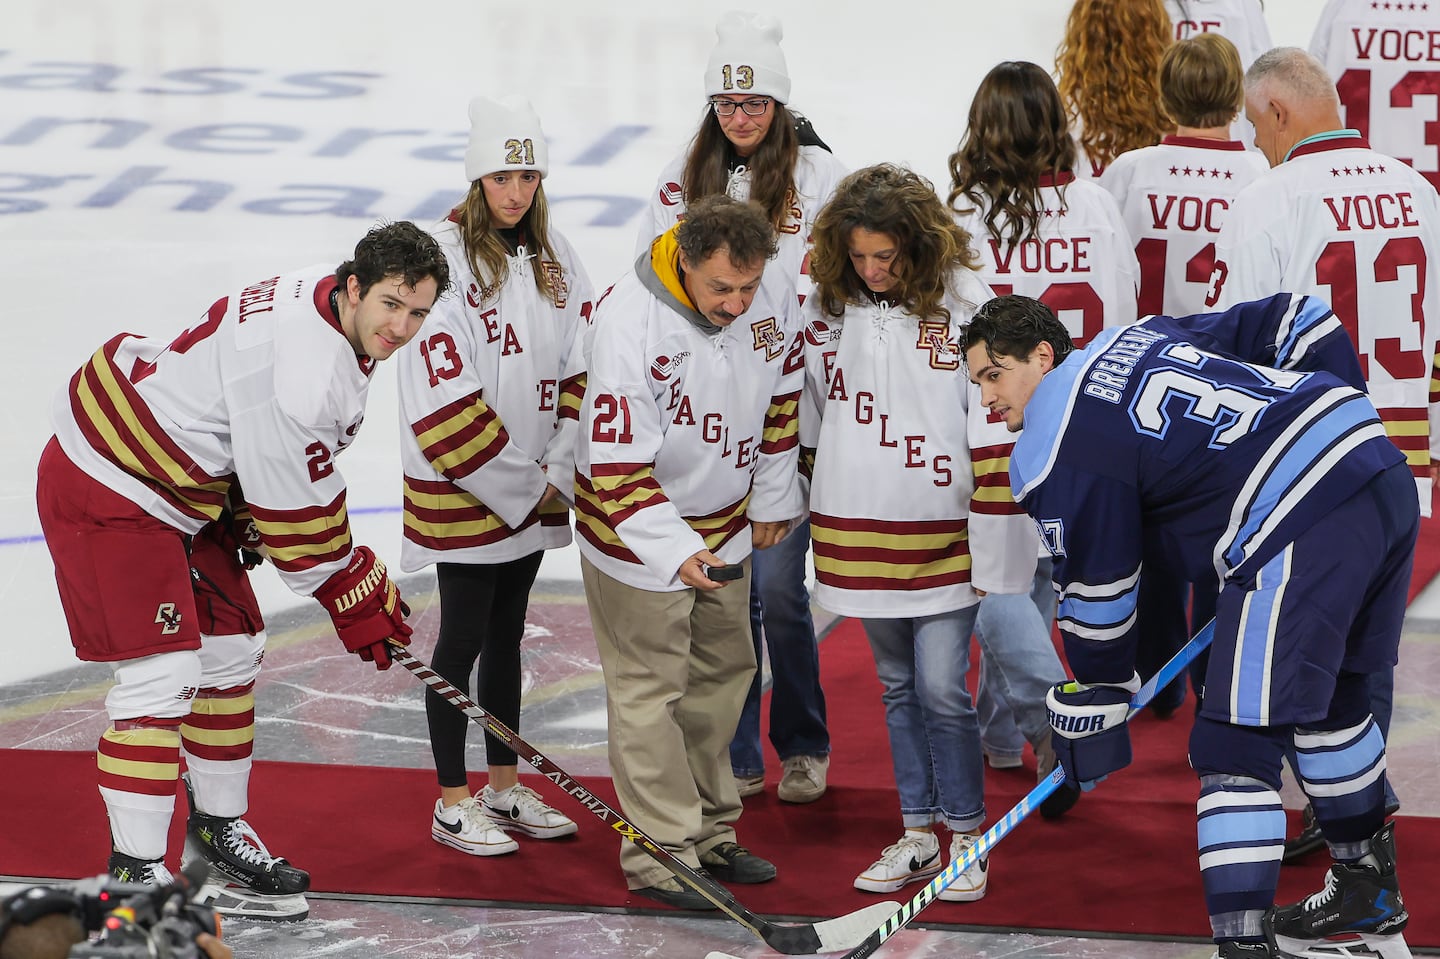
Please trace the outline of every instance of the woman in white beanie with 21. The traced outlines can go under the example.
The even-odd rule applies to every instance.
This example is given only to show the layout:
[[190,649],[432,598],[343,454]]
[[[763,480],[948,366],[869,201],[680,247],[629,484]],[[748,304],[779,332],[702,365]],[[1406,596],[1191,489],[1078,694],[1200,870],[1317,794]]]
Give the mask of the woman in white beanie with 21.
[[[763,275],[764,285],[783,284],[803,301],[809,291],[808,256],[812,224],[847,171],[815,134],[805,119],[787,108],[792,87],[780,41],[783,34],[780,22],[770,15],[731,11],[719,18],[717,40],[704,75],[707,106],[690,147],[665,167],[641,224],[637,253],[648,259],[651,242],[684,216],[688,203],[720,193],[759,204],[777,230],[780,250]],[[775,547],[752,554],[751,620],[758,660],[762,634],[769,651],[773,684],[769,736],[785,768],[777,793],[782,801],[809,804],[825,793],[830,744],[809,596],[805,583],[805,555],[811,537],[808,517]],[[760,671],[756,674],[731,749],[731,764],[742,798],[764,789],[765,770],[760,731]]]
[[[413,347],[398,354],[404,487],[403,568],[410,572],[436,563],[442,621],[431,665],[456,688],[467,689],[479,658],[477,702],[512,729],[520,728],[521,647],[530,592],[545,549],[567,546],[572,541],[567,504],[573,501],[573,450],[579,398],[583,393],[581,334],[593,300],[591,284],[571,245],[550,226],[542,181],[548,170],[548,148],[538,117],[527,100],[478,98],[469,103],[471,133],[465,160],[468,194],[435,232],[450,265],[454,291],[436,303]],[[464,759],[468,718],[431,690],[426,692],[426,711],[440,792],[430,824],[435,841],[475,856],[499,855],[519,848],[509,832],[546,840],[576,832],[576,824],[518,781],[518,758],[511,749],[487,734],[488,785],[472,796]]]

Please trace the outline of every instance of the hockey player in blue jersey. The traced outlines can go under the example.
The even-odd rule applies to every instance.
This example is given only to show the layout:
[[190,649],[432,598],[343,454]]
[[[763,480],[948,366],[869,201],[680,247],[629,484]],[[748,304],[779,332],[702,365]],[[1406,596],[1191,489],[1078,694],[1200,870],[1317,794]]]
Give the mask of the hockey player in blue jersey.
[[[1395,665],[1419,520],[1412,476],[1366,395],[1357,356],[1343,327],[1322,301],[1284,294],[1217,313],[1182,318],[1158,317],[1100,333],[1083,351],[1074,351],[1064,327],[1037,299],[1005,295],[982,306],[964,332],[967,365],[986,405],[1020,435],[1009,463],[1014,497],[1034,519],[1054,557],[1061,629],[1074,682],[1057,685],[1048,696],[1056,747],[1069,777],[1091,783],[1131,762],[1126,711],[1137,677],[1135,611],[1142,557],[1163,557],[1173,572],[1193,582],[1211,571],[1221,583],[1203,704],[1190,739],[1190,761],[1199,778],[1198,834],[1201,875],[1219,959],[1289,956],[1410,956],[1401,933],[1408,919],[1395,875],[1394,824],[1384,822],[1384,741],[1370,714],[1365,674]],[[1286,827],[1280,796],[1281,758],[1292,739],[1298,754],[1298,778],[1311,801],[1335,861],[1322,891],[1294,905],[1273,908]]]

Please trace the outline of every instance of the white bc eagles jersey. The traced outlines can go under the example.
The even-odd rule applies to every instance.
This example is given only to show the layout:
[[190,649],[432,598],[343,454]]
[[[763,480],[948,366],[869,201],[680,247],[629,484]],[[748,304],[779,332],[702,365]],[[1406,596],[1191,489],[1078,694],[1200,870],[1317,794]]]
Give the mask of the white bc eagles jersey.
[[576,445],[576,504],[578,543],[582,555],[609,576],[636,588],[660,592],[687,589],[675,574],[684,561],[706,548],[729,564],[742,562],[752,551],[749,523],[792,521],[804,512],[798,477],[797,407],[802,375],[798,344],[799,306],[787,277],[763,282],[748,311],[725,328],[706,333],[695,321],[701,317],[676,299],[674,272],[662,280],[650,266],[648,255],[597,302],[587,350],[587,380]]
[[[969,197],[957,197],[958,223],[970,234],[972,249],[981,261],[980,276],[997,296],[1015,293],[1037,298],[1051,308],[1066,327],[1079,348],[1104,327],[1134,323],[1139,273],[1132,242],[1114,198],[1098,185],[1066,173],[1057,181],[1048,176],[1042,178],[1043,217],[1037,237],[1027,238],[1014,247],[988,234],[982,206],[965,212]],[[1003,217],[996,223],[1002,230],[1006,222]]]
[[[1234,44],[1240,57],[1242,69],[1247,69],[1263,53],[1273,47],[1260,0],[1164,0],[1164,5],[1174,27],[1175,40],[1183,40],[1207,32],[1219,33]],[[1233,137],[1259,156],[1259,152],[1254,145],[1254,128],[1245,117],[1242,110],[1231,125]]]
[[958,269],[943,303],[951,315],[923,320],[888,304],[850,303],[842,317],[827,316],[813,295],[804,308],[805,387],[801,413],[802,457],[811,472],[810,506],[817,602],[838,614],[876,619],[935,615],[977,604],[977,589],[1011,594],[1030,590],[1039,543],[1033,524],[1014,503],[1009,491],[1008,461],[1014,438],[1000,419],[992,421],[967,373],[959,345],[960,331],[991,293],[973,272]]
[[1325,65],[1339,92],[1345,126],[1358,130],[1378,152],[1398,158],[1418,170],[1440,191],[1440,3],[1375,2],[1368,0],[1329,0],[1321,14],[1312,37],[1310,52]]
[[1217,242],[1217,264],[1208,308],[1217,309],[1283,292],[1317,295],[1331,306],[1356,345],[1369,394],[1392,440],[1403,451],[1416,478],[1422,514],[1430,515],[1429,463],[1437,453],[1437,409],[1431,383],[1440,304],[1436,267],[1440,262],[1440,199],[1426,180],[1412,168],[1367,148],[1365,140],[1353,135],[1300,145],[1285,162],[1260,177],[1236,197]]
[[1107,168],[1099,183],[1115,197],[1135,249],[1140,271],[1138,314],[1184,316],[1207,311],[1205,303],[1215,259],[1215,241],[1233,198],[1245,186],[1270,169],[1260,154],[1246,150],[1239,141],[1169,136],[1159,145],[1122,154]]
[[307,596],[347,563],[352,551],[344,482],[333,458],[352,442],[362,422],[374,361],[357,356],[330,309],[329,294],[336,286],[332,267],[316,267],[259,281],[215,303],[201,322],[171,341],[119,334],[99,349],[56,398],[54,420],[57,439],[69,458],[84,472],[165,523],[191,535],[221,515],[231,483],[239,480],[270,559],[289,588]]
[[[435,562],[500,563],[571,542],[568,508],[558,500],[538,514],[534,508],[549,481],[570,499],[576,414],[583,389],[581,337],[593,300],[589,280],[570,244],[554,230],[549,234],[558,263],[521,251],[509,259],[509,274],[498,290],[487,295],[465,256],[458,225],[448,220],[434,233],[445,253],[453,281],[453,291],[438,302],[415,341],[398,355],[402,461],[404,472],[404,537],[400,564],[409,572]],[[533,282],[535,269],[547,271],[557,299],[544,298]]]
[[[801,145],[795,173],[798,196],[792,198],[790,215],[778,231],[778,252],[774,263],[789,279],[803,301],[811,285],[808,273],[808,255],[813,224],[820,211],[832,196],[837,185],[849,171],[825,149],[812,145]],[[685,205],[681,183],[686,156],[683,152],[665,168],[651,197],[637,237],[637,256],[649,248],[650,242],[684,217]],[[740,166],[730,177],[727,192],[734,200],[748,200],[750,193],[749,172]]]

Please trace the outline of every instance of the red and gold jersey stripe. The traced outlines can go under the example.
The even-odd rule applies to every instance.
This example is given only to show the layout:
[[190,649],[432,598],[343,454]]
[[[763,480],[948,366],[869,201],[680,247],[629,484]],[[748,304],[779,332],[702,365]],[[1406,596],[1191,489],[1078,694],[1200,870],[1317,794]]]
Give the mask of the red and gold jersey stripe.
[[499,418],[478,392],[448,404],[412,425],[412,429],[424,454],[438,472],[453,479],[465,477],[487,464],[510,442],[508,434]]
[[972,449],[971,456],[976,484],[971,503],[972,512],[990,515],[1019,515],[1025,512],[1013,499],[1008,469],[1013,442]]
[[69,389],[71,409],[79,428],[91,446],[101,455],[142,482],[182,514],[202,521],[219,518],[233,476],[213,476],[205,472],[173,441],[155,419],[146,402],[114,361],[115,354],[129,334],[120,334],[104,344],[72,378]]
[[289,572],[303,571],[319,565],[344,559],[351,551],[351,539],[344,490],[329,504],[291,509],[274,509],[251,502],[250,507],[257,528],[271,560],[279,570]]
[[558,403],[557,418],[564,420],[578,420],[587,384],[587,376],[584,372],[562,381]]
[[[603,504],[604,495],[584,475],[577,473],[575,506],[578,533],[597,549],[614,558],[639,565],[641,561],[625,545],[615,530],[621,521],[620,514],[608,512]],[[714,552],[749,526],[746,514],[748,495],[739,501],[709,514],[682,517],[689,526],[702,537],[707,549]],[[658,492],[661,501],[666,501],[663,492]],[[652,500],[643,505],[655,505]],[[632,509],[625,516],[634,515]]]
[[421,546],[437,550],[451,550],[489,545],[506,539],[538,522],[547,527],[569,525],[568,510],[562,500],[553,502],[541,513],[531,512],[519,530],[510,528],[479,499],[450,482],[423,480],[406,476],[404,482],[404,534],[407,539]]
[[1429,452],[1429,415],[1427,409],[1399,408],[1382,408],[1377,411],[1390,439],[1404,453],[1412,474],[1418,477],[1428,477],[1431,460]]
[[813,513],[811,519],[816,580],[839,589],[916,591],[970,582],[971,562],[968,546],[968,522],[964,519],[905,521],[845,518]]
[[766,414],[760,448],[761,454],[772,454],[792,449],[798,445],[798,412],[800,393],[796,392],[772,397],[771,404]]
[[1432,364],[1431,379],[1430,378],[1428,400],[1430,404],[1440,403],[1440,350],[1437,354]]
[[642,509],[669,501],[653,474],[653,463],[608,463],[591,465],[591,477],[584,478],[581,490],[596,497],[596,503],[613,529]]
[[253,751],[255,706],[252,682],[227,690],[203,689],[192,703],[191,713],[181,722],[180,733],[185,750],[190,755],[218,761],[240,760],[251,756]]
[[179,775],[180,734],[178,728],[179,718],[172,720],[148,719],[144,725],[118,730],[112,727],[101,736],[97,753],[97,761],[100,786],[120,791],[155,796],[174,796]]

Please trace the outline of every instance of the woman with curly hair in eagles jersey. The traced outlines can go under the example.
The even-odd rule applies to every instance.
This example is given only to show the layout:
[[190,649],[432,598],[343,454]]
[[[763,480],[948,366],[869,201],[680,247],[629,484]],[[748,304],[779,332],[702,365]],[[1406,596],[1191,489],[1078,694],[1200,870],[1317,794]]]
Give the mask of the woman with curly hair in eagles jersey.
[[1162,108],[1158,79],[1161,59],[1174,38],[1172,24],[1161,0],[1076,0],[1068,16],[1065,34],[1055,57],[1058,88],[1082,154],[1074,172],[1081,177],[1098,178],[1108,163],[1121,153],[1156,144],[1175,127]]
[[[847,176],[816,222],[812,263],[815,292],[805,303],[804,353],[805,379],[800,417],[802,463],[811,462],[811,501],[818,603],[836,613],[861,619],[881,683],[903,834],[854,879],[855,888],[884,894],[933,877],[946,864],[936,826],[949,828],[951,862],[975,843],[985,821],[984,772],[975,711],[966,684],[971,636],[981,591],[1016,594],[1016,621],[994,630],[1013,642],[1005,650],[985,649],[1014,691],[1034,703],[1037,736],[1044,725],[1043,699],[1048,684],[1064,674],[1040,617],[1026,597],[1035,567],[1039,539],[1009,496],[1005,464],[1013,437],[978,404],[978,391],[967,379],[956,344],[962,328],[991,293],[975,273],[969,239],[923,177],[886,163]],[[987,863],[980,858],[938,895],[941,899],[973,902],[987,893]]]
[[[637,254],[648,257],[652,241],[684,216],[688,204],[718,193],[758,204],[777,231],[780,250],[762,280],[767,285],[782,283],[803,301],[811,286],[806,272],[812,223],[846,171],[802,117],[789,109],[791,82],[781,44],[781,23],[770,15],[731,11],[721,17],[716,27],[718,40],[704,73],[706,104],[700,126],[688,148],[665,167],[641,224]],[[805,577],[805,554],[810,541],[807,518],[776,546],[753,554],[751,575],[751,621],[758,661],[762,639],[769,652],[773,685],[770,710],[770,740],[784,767],[777,794],[785,802],[810,803],[825,793],[830,748],[825,701],[820,684],[818,654]],[[761,674],[757,671],[731,749],[732,769],[742,798],[758,794],[765,789],[765,765],[760,733]]]

